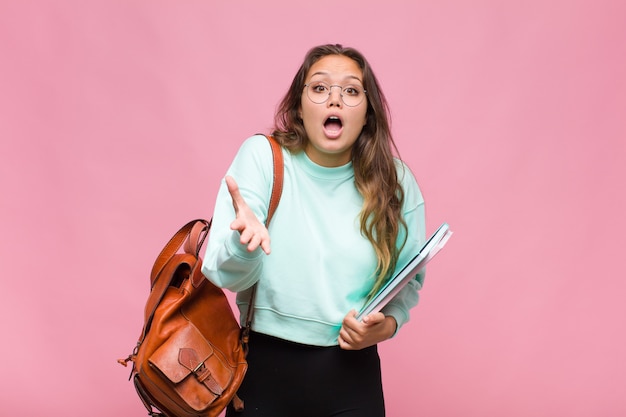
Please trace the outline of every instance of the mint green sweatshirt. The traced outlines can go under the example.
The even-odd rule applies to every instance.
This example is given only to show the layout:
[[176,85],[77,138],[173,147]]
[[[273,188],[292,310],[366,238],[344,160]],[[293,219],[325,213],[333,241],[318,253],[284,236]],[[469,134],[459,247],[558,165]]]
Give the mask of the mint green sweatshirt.
[[[376,257],[371,243],[361,235],[359,215],[363,200],[354,183],[354,171],[351,163],[335,168],[322,167],[312,162],[303,151],[295,155],[284,149],[284,187],[280,202],[270,225],[271,253],[267,256],[260,248],[250,253],[239,241],[239,233],[229,228],[235,216],[231,198],[223,180],[217,197],[212,226],[202,268],[204,275],[216,285],[236,292],[242,323],[245,319],[250,288],[258,282],[252,330],[299,343],[321,346],[335,346],[343,318],[352,309],[359,311],[374,283]],[[261,222],[265,222],[271,193],[273,168],[271,149],[265,136],[257,135],[245,140],[226,174],[237,180],[242,196]],[[408,227],[408,237],[398,262],[397,272],[414,256],[425,240],[424,200],[414,177],[404,164],[397,160],[399,178],[405,193],[403,215]],[[400,327],[409,320],[409,310],[418,303],[418,292],[423,282],[423,276],[418,275],[382,310],[384,314],[393,316]],[[403,233],[398,240],[398,246],[405,237]]]

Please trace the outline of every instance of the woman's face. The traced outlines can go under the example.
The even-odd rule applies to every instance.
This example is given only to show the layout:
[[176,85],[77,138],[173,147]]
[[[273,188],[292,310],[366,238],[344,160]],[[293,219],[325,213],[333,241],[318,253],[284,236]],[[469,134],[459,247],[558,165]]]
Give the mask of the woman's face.
[[[306,84],[317,85],[322,82],[327,86],[331,86],[328,100],[320,104],[313,102],[306,91],[310,88],[306,87],[302,90],[300,113],[308,138],[305,148],[306,155],[314,162],[325,167],[335,167],[343,165],[350,161],[351,149],[361,132],[366,122],[367,96],[356,106],[347,106],[341,98],[341,89],[333,86],[347,87],[351,86],[363,92],[363,77],[361,69],[355,61],[342,55],[328,55],[318,60],[310,69],[306,77]],[[320,87],[321,92],[319,97],[323,96],[324,87]]]

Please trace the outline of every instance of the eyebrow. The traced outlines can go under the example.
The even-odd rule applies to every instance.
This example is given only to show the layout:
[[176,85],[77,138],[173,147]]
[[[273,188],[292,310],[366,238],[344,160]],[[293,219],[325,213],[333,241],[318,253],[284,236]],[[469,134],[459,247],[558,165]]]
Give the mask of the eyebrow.
[[[312,78],[317,75],[329,76],[329,73],[325,71],[318,71],[312,74],[311,74],[310,78]],[[344,81],[346,79],[353,79],[359,81],[362,85],[363,83],[363,81],[361,79],[354,75],[348,75],[344,77]]]

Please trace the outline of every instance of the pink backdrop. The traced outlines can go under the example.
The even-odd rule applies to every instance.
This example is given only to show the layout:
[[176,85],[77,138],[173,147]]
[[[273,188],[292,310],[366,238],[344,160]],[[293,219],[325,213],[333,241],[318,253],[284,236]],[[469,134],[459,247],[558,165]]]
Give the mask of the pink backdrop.
[[303,2],[236,2],[8,1],[0,2],[0,107],[1,341],[0,405],[5,416],[141,416],[145,412],[117,359],[131,352],[139,332],[151,264],[167,237],[189,218],[210,216],[218,182],[243,138],[270,128],[275,107],[309,46],[336,41],[361,49],[372,62],[393,109],[393,128],[402,155],[415,172],[426,197],[429,232],[446,220],[456,233],[430,268],[421,303],[399,336],[381,346],[389,416],[626,416],[626,314],[624,268],[626,149],[626,3],[619,1],[432,1],[367,3],[360,0]]

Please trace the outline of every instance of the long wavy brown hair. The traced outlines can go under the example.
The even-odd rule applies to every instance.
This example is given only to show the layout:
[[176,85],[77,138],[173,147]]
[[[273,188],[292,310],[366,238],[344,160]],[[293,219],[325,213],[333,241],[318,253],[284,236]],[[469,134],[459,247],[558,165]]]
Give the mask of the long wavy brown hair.
[[398,151],[390,131],[390,116],[387,102],[372,69],[363,55],[355,49],[337,44],[329,44],[315,47],[309,50],[288,91],[278,106],[275,118],[275,129],[273,134],[278,141],[293,154],[305,150],[308,139],[299,111],[306,77],[312,65],[322,58],[329,55],[342,55],[354,60],[362,71],[364,88],[367,92],[367,103],[366,124],[352,148],[351,157],[355,175],[355,186],[364,199],[360,215],[360,231],[372,244],[377,257],[377,268],[375,272],[375,282],[369,296],[376,293],[395,269],[399,254],[404,242],[398,248],[397,243],[401,228],[407,229],[401,212],[404,194],[398,180],[394,156]]

